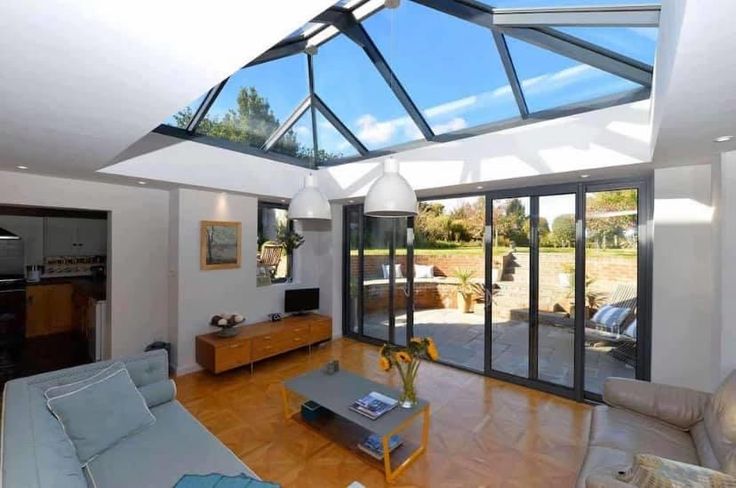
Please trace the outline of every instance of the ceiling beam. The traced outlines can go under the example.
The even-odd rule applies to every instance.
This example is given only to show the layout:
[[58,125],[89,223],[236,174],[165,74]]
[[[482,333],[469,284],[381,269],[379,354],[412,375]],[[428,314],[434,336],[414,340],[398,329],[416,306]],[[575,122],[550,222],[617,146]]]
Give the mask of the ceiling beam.
[[332,8],[319,15],[315,20],[332,24],[354,42],[362,48],[403,107],[420,131],[426,140],[434,140],[435,135],[420,111],[396,76],[375,44],[363,27],[350,12],[343,9]]
[[516,38],[542,48],[640,84],[646,87],[651,87],[653,74],[653,68],[643,63],[550,28],[506,27],[495,24],[493,10],[474,3],[462,3],[452,0],[411,0],[417,3],[464,20]]
[[282,124],[271,134],[262,146],[263,151],[269,151],[283,135],[287,133],[304,113],[310,108],[311,102],[310,96],[308,95],[302,100]]
[[245,67],[252,66],[277,59],[304,52],[307,46],[308,41],[305,39],[276,45],[268,50],[246,65]]
[[500,33],[494,30],[492,33],[497,48],[513,94],[517,103],[521,116],[524,120],[528,117],[529,113],[528,107],[512,60],[504,36]]
[[366,155],[369,151],[357,137],[352,132],[332,111],[321,99],[316,93],[313,98],[314,106],[335,128],[361,155]]
[[560,26],[589,26],[630,27],[655,27],[659,26],[660,7],[653,5],[643,6],[607,7],[569,7],[522,9],[493,9],[492,18],[493,25],[509,27]]

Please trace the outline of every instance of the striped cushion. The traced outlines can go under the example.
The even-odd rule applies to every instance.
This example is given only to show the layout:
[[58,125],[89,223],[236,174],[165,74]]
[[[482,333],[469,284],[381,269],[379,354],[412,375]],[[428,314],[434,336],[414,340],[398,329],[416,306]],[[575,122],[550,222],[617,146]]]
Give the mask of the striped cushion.
[[675,461],[648,454],[636,454],[633,464],[629,470],[618,476],[619,480],[639,488],[678,488],[682,487],[697,488],[736,488],[736,478],[720,472],[703,467]]
[[622,324],[626,320],[631,310],[627,308],[616,307],[609,305],[605,305],[595,313],[592,320],[610,331],[618,332]]

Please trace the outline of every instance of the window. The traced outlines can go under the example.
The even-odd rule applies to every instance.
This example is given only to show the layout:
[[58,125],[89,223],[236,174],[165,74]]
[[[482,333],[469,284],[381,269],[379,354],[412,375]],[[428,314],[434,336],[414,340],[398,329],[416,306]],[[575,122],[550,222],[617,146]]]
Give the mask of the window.
[[168,117],[164,122],[164,124],[174,127],[185,129],[187,127],[194,115],[201,105],[204,99],[206,94],[203,94],[183,109]]
[[287,207],[271,203],[259,202],[258,206],[257,235],[257,286],[266,286],[276,283],[289,281],[292,277],[293,259],[292,254],[285,243],[288,239],[289,233],[293,231],[293,223],[288,220]]

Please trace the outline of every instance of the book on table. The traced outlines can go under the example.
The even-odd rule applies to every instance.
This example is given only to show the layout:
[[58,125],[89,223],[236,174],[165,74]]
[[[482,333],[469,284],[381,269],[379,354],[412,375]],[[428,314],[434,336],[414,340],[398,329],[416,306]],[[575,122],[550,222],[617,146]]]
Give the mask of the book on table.
[[[357,445],[359,449],[372,457],[379,460],[383,459],[383,448],[381,438],[375,434],[371,434],[362,442]],[[398,435],[394,435],[389,438],[389,452],[392,452],[404,442]]]
[[380,417],[394,408],[398,405],[398,401],[380,393],[373,391],[357,400],[351,405],[350,409],[367,417],[374,420]]

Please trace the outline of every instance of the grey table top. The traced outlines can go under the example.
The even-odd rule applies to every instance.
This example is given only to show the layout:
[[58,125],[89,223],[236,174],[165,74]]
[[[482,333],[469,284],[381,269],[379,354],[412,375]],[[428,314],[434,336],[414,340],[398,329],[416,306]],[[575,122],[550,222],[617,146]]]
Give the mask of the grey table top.
[[419,398],[416,406],[408,409],[399,406],[375,420],[371,419],[353,411],[349,408],[355,400],[373,391],[389,396],[398,400],[401,395],[398,391],[350,372],[341,370],[334,374],[329,375],[318,369],[288,380],[284,382],[286,388],[321,405],[336,414],[380,436],[384,436],[394,431],[405,422],[415,416],[428,406],[428,402]]

